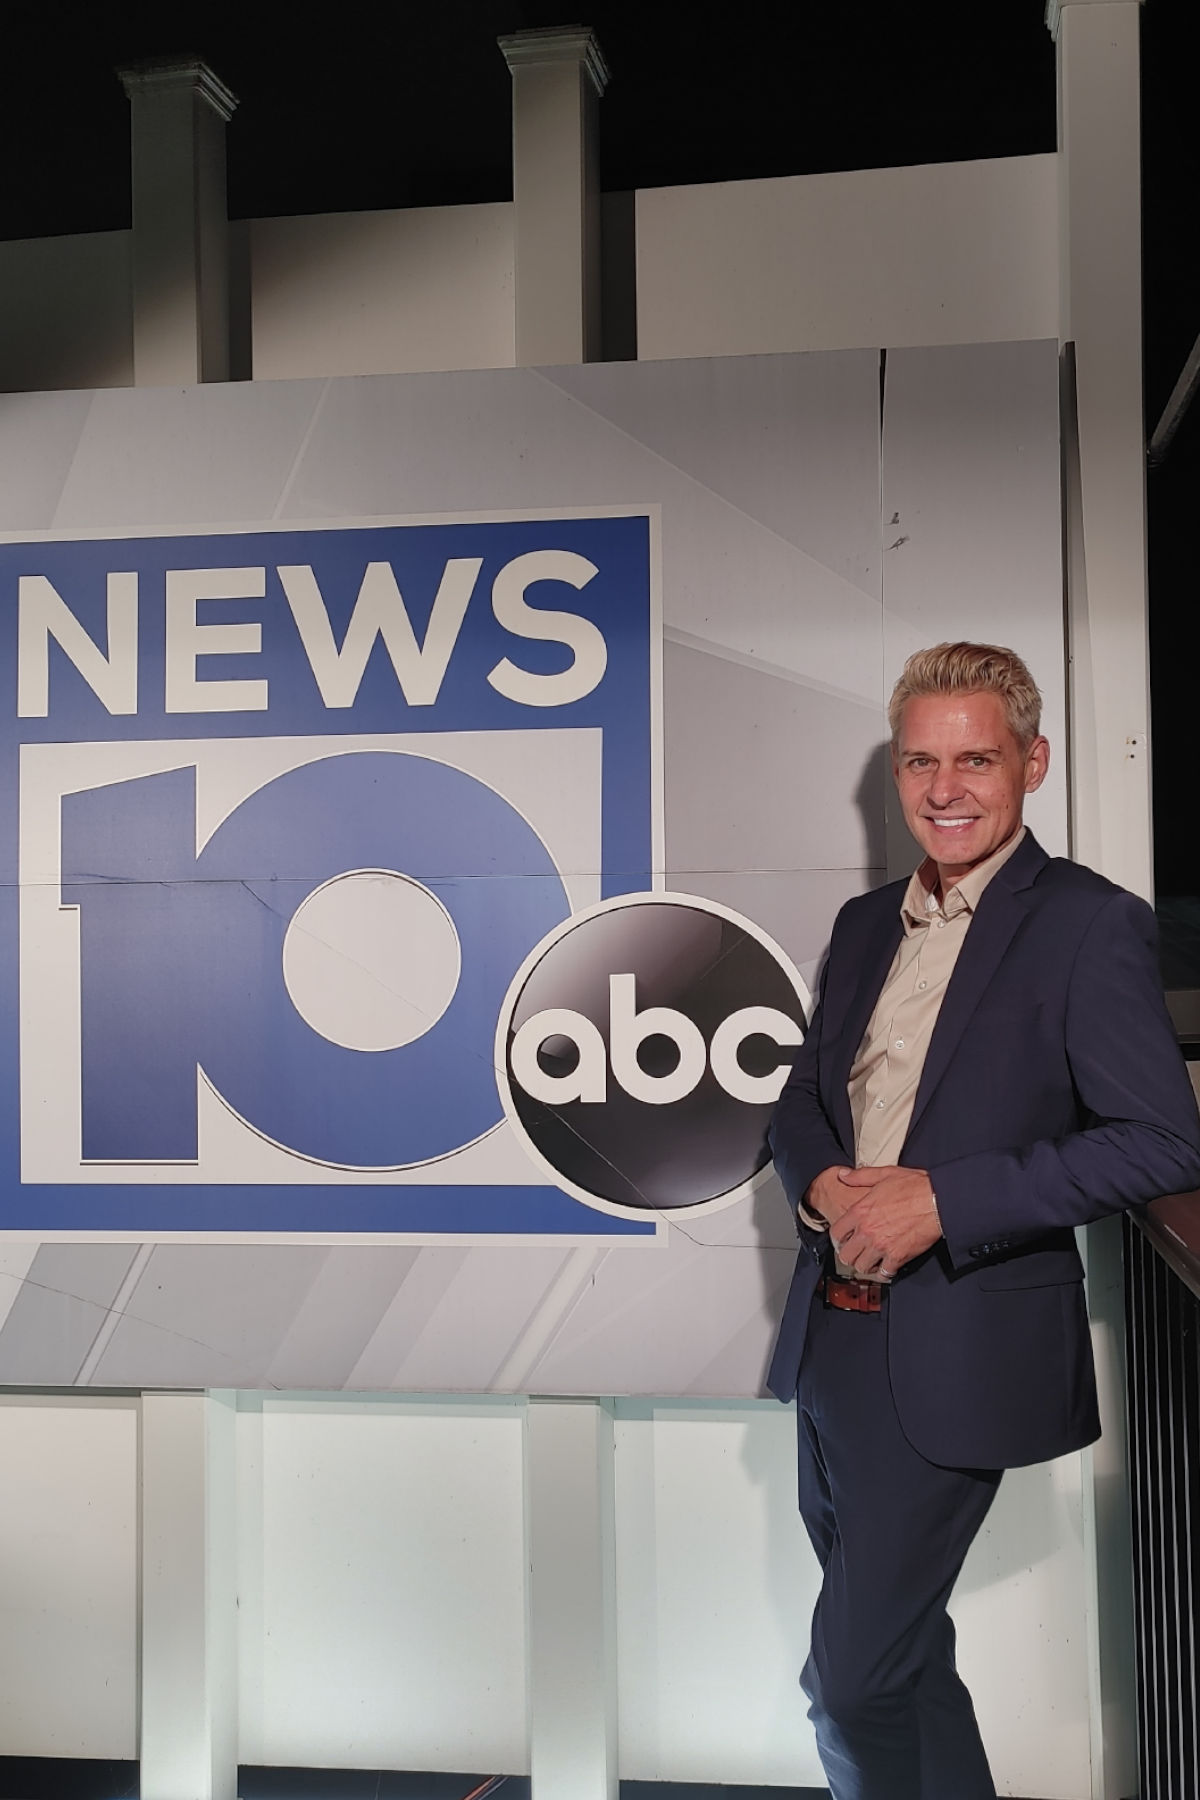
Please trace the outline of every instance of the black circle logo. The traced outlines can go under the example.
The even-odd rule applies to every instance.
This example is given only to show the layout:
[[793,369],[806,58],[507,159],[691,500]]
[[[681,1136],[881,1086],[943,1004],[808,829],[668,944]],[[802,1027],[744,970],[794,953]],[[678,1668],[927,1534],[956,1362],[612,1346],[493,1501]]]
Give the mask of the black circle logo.
[[569,1193],[604,1210],[633,1211],[715,1208],[741,1196],[770,1161],[765,1129],[806,1026],[810,995],[790,960],[757,925],[718,903],[688,895],[651,893],[620,896],[573,917],[538,944],[519,971],[501,1009],[496,1044],[499,1084],[505,1111],[530,1155]]

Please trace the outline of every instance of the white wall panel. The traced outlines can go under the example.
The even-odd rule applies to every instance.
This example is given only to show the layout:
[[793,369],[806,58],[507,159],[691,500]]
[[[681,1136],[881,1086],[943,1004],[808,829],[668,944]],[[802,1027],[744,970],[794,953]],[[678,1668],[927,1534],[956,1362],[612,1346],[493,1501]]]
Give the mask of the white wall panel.
[[[308,1399],[242,1395],[238,1423],[240,1761],[283,1765],[519,1771],[527,1769],[522,1406],[510,1401]],[[793,1413],[773,1403],[619,1402],[616,1444],[616,1524],[621,1773],[625,1778],[823,1785],[799,1681],[820,1574],[796,1512]],[[136,1410],[131,1402],[56,1403],[10,1396],[0,1413],[0,1755],[131,1757],[137,1754]],[[1000,1794],[1086,1800],[1090,1793],[1085,1563],[1079,1457],[1007,1475],[954,1596],[961,1670],[972,1689]]]
[[120,386],[133,383],[133,318],[130,231],[122,230],[0,242],[0,391],[47,390]]
[[261,219],[250,223],[254,379],[388,373],[513,366],[514,360],[513,265],[513,211],[507,203]]
[[513,1402],[424,1404],[267,1400],[241,1420],[244,1468],[240,1497],[241,1760],[272,1764],[519,1773],[527,1770],[523,1486],[523,1407]]
[[[808,1651],[809,1621],[820,1583],[819,1569],[796,1511],[794,1414],[770,1403],[728,1405],[629,1401],[618,1407],[616,1476],[621,1772],[626,1779],[825,1786],[798,1678]],[[1080,1458],[1007,1474],[992,1513],[968,1558],[952,1606],[959,1632],[959,1666],[973,1691],[999,1794],[1087,1800],[1091,1793]]]
[[1038,1795],[1041,1800],[1089,1800],[1091,1793],[1089,1718],[1089,1655],[1086,1622],[1086,1560],[1083,1539],[1082,1458],[1076,1453],[1049,1464],[1007,1472],[993,1509],[970,1553],[950,1607],[959,1635],[957,1663],[974,1697],[980,1727],[1001,1795]]
[[825,1786],[798,1679],[808,1650],[809,1620],[821,1577],[796,1508],[794,1413],[772,1403],[721,1408],[665,1402],[619,1404],[616,1445],[616,1504],[621,1775],[627,1779]]
[[1048,155],[639,190],[637,197],[638,338],[639,358],[719,356],[800,350],[1003,341],[1058,336],[1058,231],[1056,157]]
[[[1057,335],[1059,318],[1057,158],[1043,155],[642,190],[637,196],[638,343],[641,359],[749,354],[776,351],[998,341]],[[254,378],[258,379],[512,366],[515,361],[512,203],[296,216],[248,221]],[[0,244],[0,389],[22,390],[128,385],[133,379],[129,232],[120,231]]]
[[66,1403],[11,1396],[0,1407],[0,1737],[0,1755],[126,1759],[137,1756],[137,1402],[96,1400]]

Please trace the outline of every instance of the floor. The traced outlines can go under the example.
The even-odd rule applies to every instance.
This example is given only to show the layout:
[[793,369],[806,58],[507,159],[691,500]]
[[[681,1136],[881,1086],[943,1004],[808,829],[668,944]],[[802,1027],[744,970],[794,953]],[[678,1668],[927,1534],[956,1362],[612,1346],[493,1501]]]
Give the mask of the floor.
[[[530,1800],[529,1777],[500,1777],[497,1786],[489,1786],[487,1776],[355,1771],[291,1770],[244,1767],[240,1772],[239,1789],[241,1800],[491,1800]],[[621,1800],[829,1800],[825,1789],[733,1786],[621,1781]]]
[[[530,1800],[529,1777],[458,1773],[429,1773],[243,1766],[239,1771],[239,1800],[492,1800]],[[65,1758],[0,1757],[0,1800],[139,1800],[138,1763]],[[620,1783],[621,1800],[828,1800],[827,1789],[647,1782],[627,1780]]]
[[[243,1766],[239,1771],[239,1800],[491,1800],[530,1800],[529,1777],[360,1770],[339,1770]],[[136,1800],[139,1793],[138,1763],[69,1758],[0,1757],[0,1800]],[[621,1800],[828,1800],[826,1790],[809,1788],[772,1788],[622,1781]]]

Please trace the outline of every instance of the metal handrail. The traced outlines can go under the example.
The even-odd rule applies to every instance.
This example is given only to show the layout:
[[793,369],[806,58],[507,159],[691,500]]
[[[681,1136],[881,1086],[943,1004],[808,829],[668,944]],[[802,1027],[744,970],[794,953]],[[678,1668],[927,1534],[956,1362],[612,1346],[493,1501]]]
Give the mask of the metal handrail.
[[1193,1294],[1200,1298],[1200,1191],[1165,1197],[1131,1213],[1130,1218],[1149,1240],[1162,1258]]

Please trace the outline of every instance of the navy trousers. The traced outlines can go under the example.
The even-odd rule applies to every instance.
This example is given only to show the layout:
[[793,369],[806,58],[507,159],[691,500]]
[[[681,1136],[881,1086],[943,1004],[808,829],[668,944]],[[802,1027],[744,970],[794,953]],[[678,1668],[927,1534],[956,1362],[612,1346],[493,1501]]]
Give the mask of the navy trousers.
[[833,1800],[995,1800],[995,1792],[968,1691],[956,1672],[954,1627],[945,1609],[960,1567],[997,1491],[1000,1471],[946,1469],[925,1461],[906,1441],[896,1415],[887,1369],[886,1312],[866,1315],[828,1309],[818,1296],[813,1303],[797,1395],[800,1510],[825,1574],[813,1619],[811,1653],[801,1678]]

